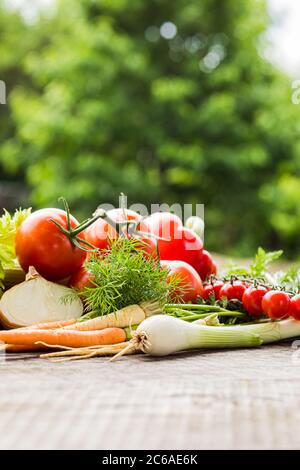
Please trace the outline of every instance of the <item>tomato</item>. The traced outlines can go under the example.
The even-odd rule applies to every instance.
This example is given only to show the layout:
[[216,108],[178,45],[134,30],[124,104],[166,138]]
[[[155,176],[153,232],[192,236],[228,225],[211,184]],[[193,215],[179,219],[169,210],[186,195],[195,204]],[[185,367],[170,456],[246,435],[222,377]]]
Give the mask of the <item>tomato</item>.
[[[175,236],[175,232],[180,228],[182,228],[182,224],[181,220],[177,215],[167,212],[157,212],[152,214],[148,217],[143,220],[140,225],[141,230],[145,232],[150,232],[157,237],[164,238],[168,240],[172,240]],[[159,249],[163,248],[165,242],[159,239]]]
[[218,269],[218,268],[217,264],[213,261],[212,260],[211,275],[217,275]]
[[159,213],[155,213],[143,220],[140,225],[140,230],[146,232],[150,232],[157,237],[164,238],[165,240],[158,239],[158,245],[160,257],[163,260],[180,260],[186,262],[196,269],[200,262],[203,246],[202,239],[191,230],[183,226],[179,217],[174,214],[166,212],[161,212]]
[[85,235],[86,241],[90,243],[95,247],[101,250],[108,248],[109,244],[109,239],[115,239],[119,236],[117,232],[105,219],[99,218],[91,225],[85,230]]
[[215,300],[217,300],[220,298],[219,295],[220,291],[224,284],[222,281],[216,281],[216,282],[209,284],[208,284],[203,287],[203,291],[202,298],[205,300],[207,300],[211,297],[209,296],[214,296]]
[[292,316],[294,319],[299,320],[300,320],[300,294],[297,294],[290,299],[289,310],[289,316]]
[[161,267],[165,268],[170,270],[169,277],[175,277],[181,279],[180,287],[183,287],[184,290],[181,296],[181,300],[186,303],[191,302],[196,302],[198,297],[202,297],[203,291],[203,287],[201,279],[198,273],[188,264],[182,261],[168,260],[161,260]]
[[262,308],[264,313],[273,319],[280,319],[286,317],[288,314],[290,303],[290,299],[287,293],[281,291],[271,290],[265,294],[262,300]]
[[[68,236],[63,233],[50,219],[54,220],[67,230],[67,216],[66,212],[60,209],[50,208],[39,210],[31,214],[21,225],[16,234],[16,253],[20,264],[24,271],[28,271],[29,266],[34,266],[41,276],[49,280],[54,281],[68,277],[82,266],[86,258],[86,252],[73,245]],[[71,228],[75,228],[78,224],[77,220],[72,216],[70,217]],[[78,239],[85,240],[84,233],[79,233]]]
[[225,283],[223,287],[220,290],[219,294],[219,298],[225,297],[229,300],[236,299],[242,301],[242,298],[247,286],[244,282],[240,281],[235,281],[232,283]]
[[[107,215],[112,221],[117,222],[123,222],[127,220],[130,221],[136,221],[140,220],[141,216],[136,212],[132,210],[125,208],[124,209],[120,208],[117,208],[107,211]],[[125,225],[122,229],[124,233],[127,233],[127,229]]]
[[216,270],[216,267],[210,254],[207,250],[203,250],[201,255],[199,261],[198,265],[196,269],[200,276],[203,281],[211,274],[215,274]]
[[139,240],[140,240],[138,244],[137,245],[137,249],[143,251],[145,259],[146,258],[152,258],[157,259],[158,255],[157,246],[157,241],[155,238],[149,237],[140,237]]
[[83,266],[81,268],[72,275],[69,281],[69,286],[79,290],[83,290],[86,287],[94,287],[94,284],[92,280],[93,278],[92,274]]
[[245,308],[249,314],[255,317],[259,317],[263,314],[262,305],[262,299],[264,296],[268,291],[268,289],[262,286],[256,286],[258,287],[250,286],[245,291],[242,298],[242,302]]

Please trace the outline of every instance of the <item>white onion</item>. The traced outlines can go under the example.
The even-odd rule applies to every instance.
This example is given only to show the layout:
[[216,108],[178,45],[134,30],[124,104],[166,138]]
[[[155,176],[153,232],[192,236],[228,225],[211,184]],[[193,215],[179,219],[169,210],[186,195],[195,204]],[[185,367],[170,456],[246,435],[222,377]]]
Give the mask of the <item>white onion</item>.
[[204,229],[205,227],[203,219],[198,216],[192,216],[188,218],[185,223],[185,226],[195,232],[201,239],[202,241],[204,238]]
[[276,322],[269,322],[245,325],[225,326],[208,326],[203,324],[189,323],[179,319],[166,315],[158,315],[148,318],[141,323],[134,334],[131,343],[131,348],[156,356],[162,356],[190,349],[213,348],[222,348],[253,347],[278,341],[282,339],[296,337],[300,335],[300,321],[289,319]]
[[13,287],[5,292],[0,301],[0,319],[5,327],[16,327],[29,326],[37,323],[41,323],[53,321],[66,320],[74,318],[79,318],[83,312],[83,305],[80,299],[76,297],[64,302],[63,299],[71,292],[71,288],[48,281],[40,276],[33,267],[30,267],[25,281]]

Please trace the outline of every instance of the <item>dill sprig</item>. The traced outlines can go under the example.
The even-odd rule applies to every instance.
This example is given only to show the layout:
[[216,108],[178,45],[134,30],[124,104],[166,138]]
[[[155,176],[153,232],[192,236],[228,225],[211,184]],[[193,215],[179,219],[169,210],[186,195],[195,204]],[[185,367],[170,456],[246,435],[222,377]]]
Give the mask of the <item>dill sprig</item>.
[[140,249],[142,241],[138,239],[128,239],[120,236],[117,240],[112,240],[109,248],[103,251],[100,256],[96,255],[86,262],[86,269],[91,272],[95,287],[88,287],[84,288],[80,295],[84,302],[87,313],[83,318],[84,320],[113,312],[129,305],[138,304],[142,302],[154,300],[163,304],[168,301],[175,291],[177,292],[179,281],[175,279],[167,280],[168,270],[160,268],[159,260],[151,257],[146,257],[144,252]]

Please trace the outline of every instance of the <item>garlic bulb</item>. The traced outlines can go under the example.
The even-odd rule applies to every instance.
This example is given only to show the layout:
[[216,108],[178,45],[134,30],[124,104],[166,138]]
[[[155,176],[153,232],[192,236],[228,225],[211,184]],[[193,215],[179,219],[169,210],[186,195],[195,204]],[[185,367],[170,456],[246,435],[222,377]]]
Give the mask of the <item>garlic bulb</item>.
[[63,300],[72,290],[65,286],[48,281],[40,276],[37,272],[34,267],[30,267],[25,281],[13,287],[5,292],[0,301],[0,319],[2,324],[6,327],[14,328],[15,327],[28,326],[39,323],[80,318],[83,312],[83,305],[80,299],[76,297],[70,299],[64,302]]

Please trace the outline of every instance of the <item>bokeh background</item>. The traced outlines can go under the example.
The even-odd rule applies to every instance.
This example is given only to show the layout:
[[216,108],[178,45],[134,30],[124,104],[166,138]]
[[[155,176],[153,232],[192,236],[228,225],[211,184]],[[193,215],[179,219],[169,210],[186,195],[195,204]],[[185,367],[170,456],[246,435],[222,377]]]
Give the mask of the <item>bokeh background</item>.
[[[283,248],[287,258],[300,259],[300,107],[292,103],[292,82],[297,76],[298,64],[289,53],[295,44],[293,36],[278,32],[278,26],[285,18],[279,1],[245,0],[74,0],[0,1],[0,79],[7,83],[7,106],[0,105],[0,205],[9,209],[19,206],[57,206],[59,195],[65,195],[77,217],[87,216],[102,202],[116,203],[121,190],[128,195],[129,202],[205,203],[206,241],[207,249],[231,255],[250,256],[259,244],[269,249]],[[291,24],[296,19],[290,15]],[[274,48],[274,37],[278,46]]]

